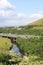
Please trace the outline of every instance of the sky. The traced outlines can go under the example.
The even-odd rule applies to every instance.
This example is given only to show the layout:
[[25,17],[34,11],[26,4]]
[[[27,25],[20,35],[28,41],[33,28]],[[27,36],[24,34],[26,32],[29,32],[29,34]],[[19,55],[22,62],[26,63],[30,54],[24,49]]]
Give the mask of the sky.
[[0,27],[14,26],[17,26],[26,25],[33,22],[34,21],[38,19],[43,18],[43,0],[0,0]]

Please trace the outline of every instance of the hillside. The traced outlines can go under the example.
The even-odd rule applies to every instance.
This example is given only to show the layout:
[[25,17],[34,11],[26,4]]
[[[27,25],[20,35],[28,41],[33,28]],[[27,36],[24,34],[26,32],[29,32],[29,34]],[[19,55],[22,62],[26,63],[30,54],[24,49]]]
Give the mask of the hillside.
[[[8,60],[9,62],[10,63],[11,63],[13,59],[13,62],[15,62],[19,60],[20,60],[20,61],[19,65],[43,65],[43,37],[37,37],[39,38],[35,37],[23,39],[24,38],[18,38],[16,39],[18,47],[19,48],[21,53],[23,54],[24,58],[20,58],[16,55],[15,54],[11,54],[9,53],[9,49],[11,46],[12,45],[10,39],[6,38],[0,37],[0,65],[12,65],[12,64],[8,64]],[[25,35],[23,34],[30,35],[36,35],[41,36],[39,35],[43,36],[43,24],[42,26],[43,22],[43,19],[41,19],[34,22],[30,24],[32,25],[21,26],[19,27],[10,27],[0,28],[0,33],[8,33],[11,34],[9,33],[14,34],[20,34]],[[25,54],[28,58],[26,60],[25,56]],[[34,23],[34,25],[32,24]],[[4,63],[3,61],[4,59]],[[40,23],[40,24],[39,25],[39,23]],[[38,24],[38,25],[37,26],[37,24]],[[9,61],[9,60],[10,60],[11,61]],[[18,64],[17,63],[17,65],[18,65]]]
[[21,29],[23,34],[36,35],[43,35],[43,18],[39,19],[38,20],[33,22],[30,24],[20,28],[23,28]]
[[43,35],[43,18],[39,19],[38,20],[33,22],[30,24],[23,27],[22,28],[22,32],[26,34],[35,35]]
[[10,27],[0,28],[0,33],[7,33],[16,34],[20,34],[33,35],[43,35],[43,18],[42,18],[38,20],[33,22],[34,23],[32,23],[28,25],[17,27]]
[[43,25],[43,18],[40,19],[31,23],[30,25]]

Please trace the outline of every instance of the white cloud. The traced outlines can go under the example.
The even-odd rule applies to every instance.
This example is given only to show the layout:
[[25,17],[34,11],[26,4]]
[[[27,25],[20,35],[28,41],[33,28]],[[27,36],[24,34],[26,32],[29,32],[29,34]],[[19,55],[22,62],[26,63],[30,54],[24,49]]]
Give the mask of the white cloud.
[[[43,17],[43,13],[35,13],[35,14],[27,15],[23,13],[15,13],[16,11],[13,10],[13,9],[10,9],[11,8],[16,7],[11,4],[8,0],[0,0],[0,18],[4,20],[1,20],[1,22],[0,22],[0,26],[18,26],[18,25],[25,25],[32,22],[34,20],[38,19],[38,18],[42,18]],[[4,10],[5,8],[9,8],[10,10],[7,9],[7,10]],[[3,19],[4,18],[4,19]]]
[[7,1],[9,0],[0,0],[0,9],[5,8],[12,8],[13,6]]
[[16,13],[12,10],[7,11],[9,10],[5,11],[6,10],[0,10],[0,17],[6,17],[4,18],[11,16],[15,14]]
[[[8,13],[5,15],[9,14],[10,15],[8,19],[4,19],[3,22],[0,23],[0,26],[16,26],[25,25],[31,23],[31,22],[40,18],[43,17],[43,14],[38,15],[40,14],[29,15],[31,16],[26,15],[24,16],[23,14],[18,16],[17,18],[17,13],[14,18],[14,16],[12,17],[10,17],[10,16],[13,16]],[[3,13],[3,15],[4,15],[4,14]],[[21,17],[23,18],[20,18]]]
[[[16,6],[14,6],[7,0],[0,0],[0,17],[8,17],[14,15],[15,11],[11,9],[14,7]],[[7,10],[3,10],[6,9],[7,8]],[[9,10],[8,11],[8,9],[9,9]]]
[[43,17],[43,13],[37,13],[30,15],[30,18],[42,18]]
[[33,18],[34,19],[43,18],[43,13],[35,13],[30,15],[22,14],[24,13],[19,13],[15,15],[17,16],[16,17],[19,19],[32,19]]
[[22,13],[18,13],[17,16],[17,18],[26,18],[28,16]]

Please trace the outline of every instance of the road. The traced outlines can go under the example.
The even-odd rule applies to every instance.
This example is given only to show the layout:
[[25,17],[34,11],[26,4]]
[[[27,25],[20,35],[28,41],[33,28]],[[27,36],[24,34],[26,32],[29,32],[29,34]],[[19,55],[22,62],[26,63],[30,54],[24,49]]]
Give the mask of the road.
[[0,33],[0,36],[4,37],[8,37],[12,38],[10,37],[15,38],[19,38],[17,37],[23,38],[27,38],[25,39],[30,38],[36,38],[34,37],[38,38],[43,37],[43,36],[39,36],[31,35],[27,35],[19,34],[21,35],[17,34],[10,34]]

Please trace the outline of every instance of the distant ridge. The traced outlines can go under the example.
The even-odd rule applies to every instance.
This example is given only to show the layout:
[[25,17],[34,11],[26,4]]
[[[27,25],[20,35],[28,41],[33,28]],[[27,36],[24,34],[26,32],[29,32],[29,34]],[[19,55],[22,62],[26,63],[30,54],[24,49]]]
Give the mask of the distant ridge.
[[43,18],[40,19],[31,23],[30,25],[43,25]]

